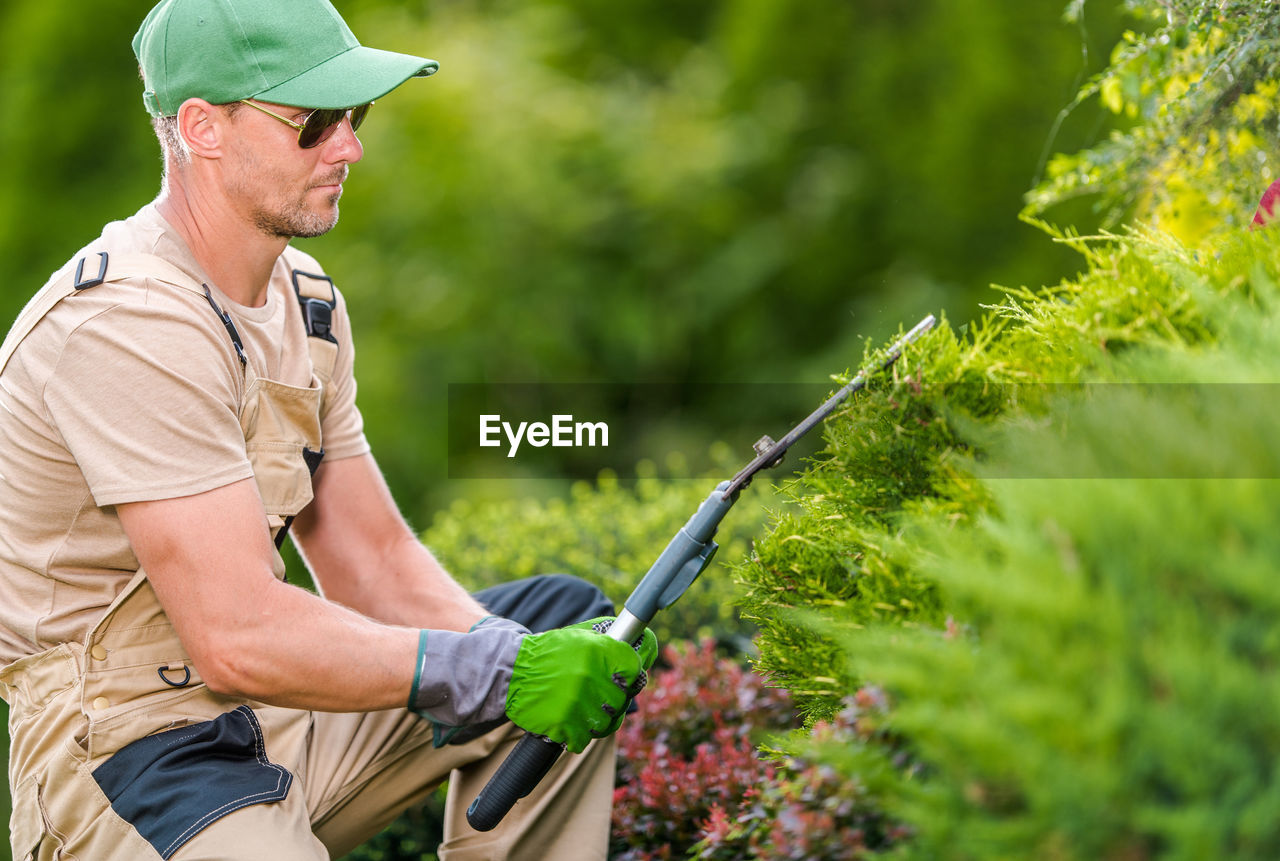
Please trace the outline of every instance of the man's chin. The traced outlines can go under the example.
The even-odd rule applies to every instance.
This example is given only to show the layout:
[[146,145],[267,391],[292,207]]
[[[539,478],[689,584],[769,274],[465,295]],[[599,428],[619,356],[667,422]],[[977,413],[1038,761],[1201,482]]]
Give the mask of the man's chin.
[[296,238],[311,238],[320,236],[330,231],[339,221],[339,210],[335,198],[326,213],[297,213],[287,216],[275,214],[260,213],[255,223],[262,232],[272,237],[289,239]]
[[339,218],[339,210],[335,202],[328,217],[317,216],[314,222],[302,225],[300,230],[294,234],[294,238],[311,238],[320,236],[330,231],[337,225]]
[[301,239],[318,237],[324,235],[336,226],[336,217],[335,220],[327,225],[318,227],[313,229],[309,228],[295,231],[287,238],[297,238]]

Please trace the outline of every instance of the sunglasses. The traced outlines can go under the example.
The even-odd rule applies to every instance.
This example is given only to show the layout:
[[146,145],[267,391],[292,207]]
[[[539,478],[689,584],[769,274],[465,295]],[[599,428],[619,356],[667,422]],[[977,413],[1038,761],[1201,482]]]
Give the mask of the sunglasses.
[[298,146],[304,149],[312,148],[321,144],[330,138],[342,121],[349,116],[353,132],[361,126],[373,102],[347,109],[316,109],[309,113],[302,123],[295,122],[277,114],[248,99],[240,99],[241,103],[246,104],[298,130]]

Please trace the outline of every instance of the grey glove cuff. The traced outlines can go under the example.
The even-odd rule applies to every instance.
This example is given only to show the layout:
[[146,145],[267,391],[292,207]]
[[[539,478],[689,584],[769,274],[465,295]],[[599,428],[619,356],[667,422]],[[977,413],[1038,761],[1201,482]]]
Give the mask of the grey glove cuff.
[[451,726],[461,726],[504,718],[507,693],[515,660],[523,637],[530,632],[515,622],[492,615],[481,620],[467,633],[436,630],[420,631],[417,667],[408,707],[434,721]]

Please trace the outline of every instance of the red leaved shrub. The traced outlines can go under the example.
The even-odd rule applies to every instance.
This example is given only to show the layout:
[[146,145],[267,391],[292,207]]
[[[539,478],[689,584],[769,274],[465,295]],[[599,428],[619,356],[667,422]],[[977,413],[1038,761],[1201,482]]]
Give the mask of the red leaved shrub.
[[[619,783],[614,799],[612,854],[613,861],[652,861],[687,858],[716,861],[763,859],[860,859],[902,840],[906,832],[885,819],[858,781],[828,766],[793,757],[765,760],[756,749],[763,736],[797,729],[797,721],[788,696],[731,660],[717,657],[712,641],[666,648],[663,659],[670,669],[658,670],[637,702],[640,711],[628,718],[619,734]],[[869,741],[878,732],[876,719],[888,706],[876,688],[863,688],[833,720],[812,727],[812,740],[822,745]]]
[[759,757],[752,735],[764,731],[783,731],[794,726],[794,714],[785,691],[767,687],[763,680],[733,661],[716,657],[714,641],[706,640],[696,647],[689,643],[665,646],[662,660],[669,668],[655,671],[643,693],[637,698],[638,712],[628,717],[619,733],[619,785],[614,795],[613,856],[616,861],[649,861],[683,857],[704,835],[704,824],[716,810],[736,810],[774,776],[774,766]]

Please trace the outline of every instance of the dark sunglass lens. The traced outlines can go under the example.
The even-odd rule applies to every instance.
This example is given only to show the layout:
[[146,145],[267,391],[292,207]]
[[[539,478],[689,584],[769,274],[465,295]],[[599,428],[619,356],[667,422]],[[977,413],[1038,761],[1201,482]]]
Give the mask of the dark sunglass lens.
[[345,116],[346,111],[341,109],[317,109],[309,115],[299,136],[299,145],[303,148],[312,148],[322,143],[330,137]]
[[369,111],[372,106],[372,102],[353,108],[351,112],[351,122],[353,130],[358,130],[363,122]]
[[[349,111],[342,109],[317,109],[309,115],[299,136],[299,145],[303,148],[312,148],[326,141],[333,133]],[[368,103],[350,109],[350,119],[353,131],[358,130],[367,115],[373,103]]]

